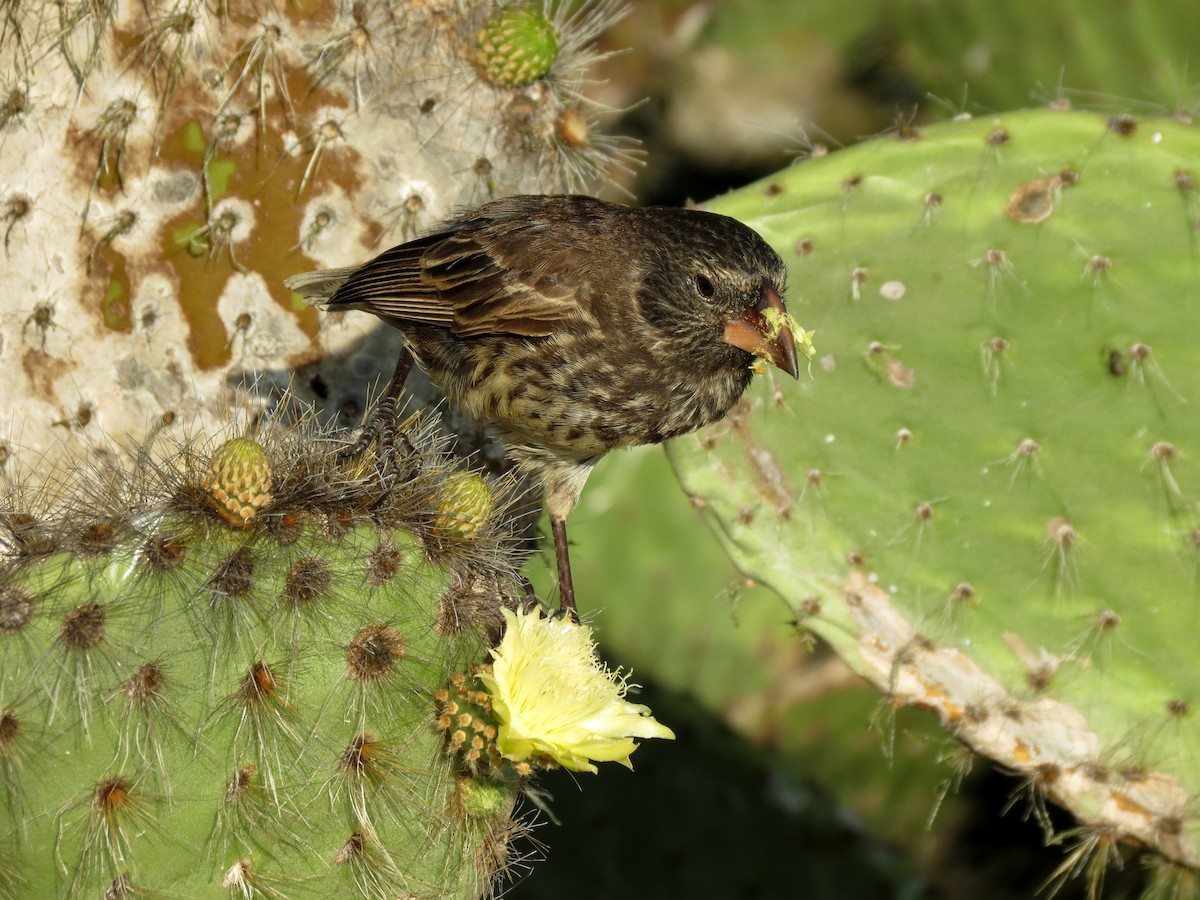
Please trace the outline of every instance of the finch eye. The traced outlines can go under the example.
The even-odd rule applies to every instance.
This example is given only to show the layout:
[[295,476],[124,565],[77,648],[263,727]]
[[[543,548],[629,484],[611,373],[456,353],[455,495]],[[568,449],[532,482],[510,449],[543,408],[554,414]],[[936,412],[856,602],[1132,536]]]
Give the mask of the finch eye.
[[706,276],[702,274],[697,274],[693,277],[695,289],[700,296],[705,299],[711,299],[715,293],[715,288],[711,280]]

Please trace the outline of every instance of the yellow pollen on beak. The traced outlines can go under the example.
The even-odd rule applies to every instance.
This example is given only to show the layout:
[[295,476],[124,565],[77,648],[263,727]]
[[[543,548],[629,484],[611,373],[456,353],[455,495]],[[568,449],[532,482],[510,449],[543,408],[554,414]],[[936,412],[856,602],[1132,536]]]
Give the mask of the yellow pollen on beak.
[[812,341],[815,331],[805,330],[793,316],[785,310],[770,307],[762,311],[762,315],[767,325],[766,337],[770,340],[776,339],[785,327],[789,327],[794,337],[797,348],[809,361],[815,356],[815,348]]

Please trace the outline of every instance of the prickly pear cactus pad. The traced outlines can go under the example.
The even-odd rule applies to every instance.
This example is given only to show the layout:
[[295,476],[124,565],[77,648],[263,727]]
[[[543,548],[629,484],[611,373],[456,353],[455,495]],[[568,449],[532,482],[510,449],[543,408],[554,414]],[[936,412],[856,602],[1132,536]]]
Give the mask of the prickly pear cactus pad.
[[[390,367],[392,337],[371,337],[379,322],[366,315],[322,317],[283,287],[283,278],[306,269],[355,264],[421,233],[456,209],[510,194],[593,189],[611,170],[632,163],[630,144],[598,132],[599,105],[587,96],[596,36],[626,11],[614,0],[514,4],[483,0],[220,4],[218,2],[6,2],[0,21],[0,457],[96,447],[109,435],[141,435],[163,415],[219,424],[227,385],[255,382],[261,394],[285,388],[357,425],[364,405],[363,385]],[[486,66],[479,61],[479,34],[490,34]]]
[[[519,859],[521,825],[513,816],[520,779],[512,769],[482,775],[463,766],[439,728],[439,697],[455,676],[483,663],[519,590],[503,489],[474,475],[468,492],[432,440],[430,427],[407,424],[408,441],[357,459],[340,460],[341,445],[306,422],[285,432],[266,427],[222,441],[189,441],[157,454],[149,446],[134,470],[91,467],[75,477],[9,486],[0,521],[0,897],[477,897]],[[444,517],[473,527],[454,531],[438,524]]]
[[913,704],[935,712],[953,736],[1017,774],[1043,824],[1045,798],[1065,806],[1083,822],[1081,843],[1064,867],[1090,855],[1102,862],[1115,839],[1149,847],[1180,867],[1200,866],[1200,660],[1195,647],[1200,618],[1200,206],[1200,132],[1186,124],[1046,109],[913,129],[811,160],[710,205],[757,228],[789,261],[788,308],[815,333],[816,359],[796,384],[764,378],[725,421],[669,449],[678,475],[741,569],[783,594],[801,625],[820,634],[895,704]]

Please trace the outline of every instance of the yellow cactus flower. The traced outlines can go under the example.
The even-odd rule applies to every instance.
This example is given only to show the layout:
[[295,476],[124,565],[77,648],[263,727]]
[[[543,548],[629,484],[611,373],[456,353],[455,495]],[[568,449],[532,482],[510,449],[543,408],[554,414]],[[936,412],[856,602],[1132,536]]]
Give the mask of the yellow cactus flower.
[[564,618],[545,618],[538,608],[529,613],[504,610],[507,629],[499,646],[492,651],[492,666],[477,675],[489,694],[498,726],[497,746],[502,756],[515,762],[546,756],[568,769],[596,773],[595,762],[615,761],[632,768],[629,757],[638,745],[632,738],[675,738],[671,730],[654,719],[646,706],[625,701],[629,676],[608,669],[597,657],[591,629]]

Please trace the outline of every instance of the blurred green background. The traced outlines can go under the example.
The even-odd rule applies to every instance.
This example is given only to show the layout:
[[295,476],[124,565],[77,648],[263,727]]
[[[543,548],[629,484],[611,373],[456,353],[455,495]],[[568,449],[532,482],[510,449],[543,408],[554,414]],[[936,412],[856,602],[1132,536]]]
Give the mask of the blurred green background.
[[746,183],[808,156],[911,124],[1054,103],[1117,112],[1192,117],[1200,103],[1196,55],[1200,40],[1200,13],[1194,5],[1165,0],[1003,0],[856,0],[850,3],[827,0],[716,0],[712,2],[637,0],[628,16],[604,38],[610,49],[628,48],[606,61],[596,95],[615,108],[627,108],[614,129],[643,139],[648,163],[628,186],[639,203],[698,201]]

